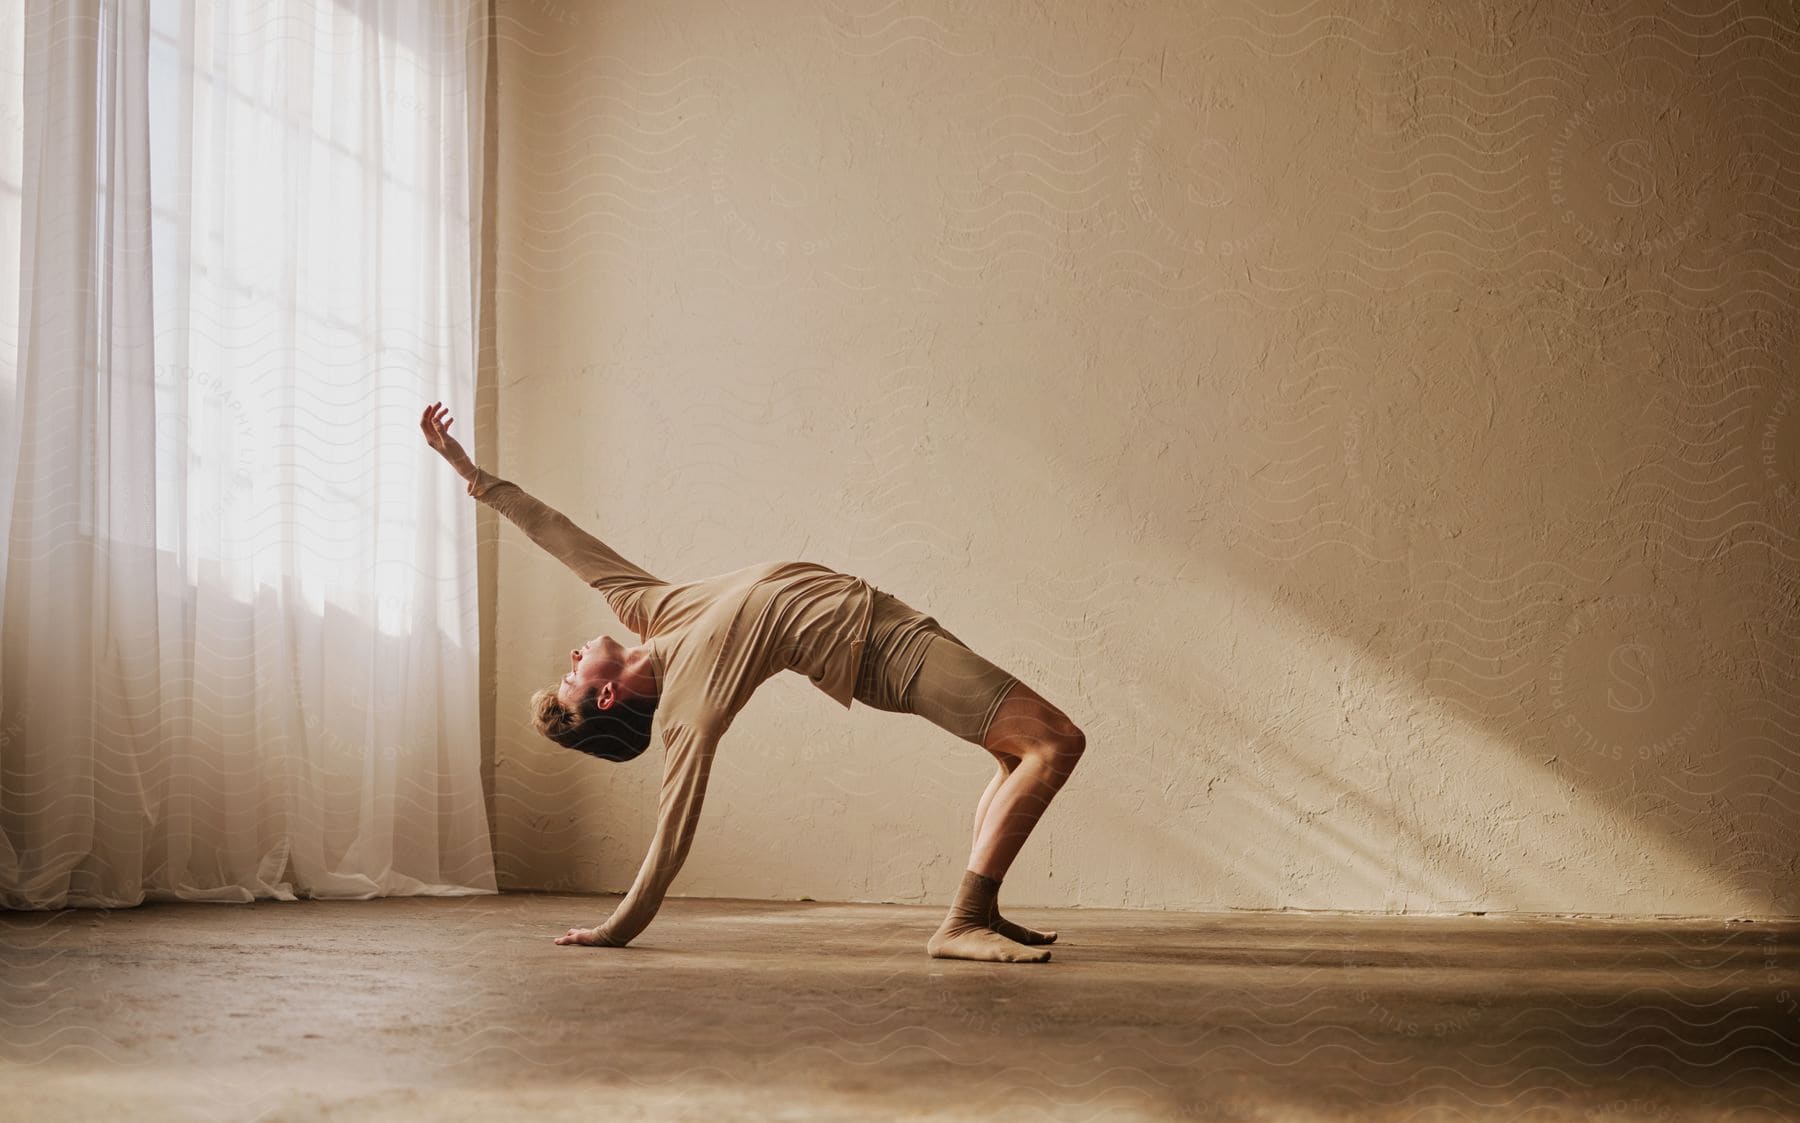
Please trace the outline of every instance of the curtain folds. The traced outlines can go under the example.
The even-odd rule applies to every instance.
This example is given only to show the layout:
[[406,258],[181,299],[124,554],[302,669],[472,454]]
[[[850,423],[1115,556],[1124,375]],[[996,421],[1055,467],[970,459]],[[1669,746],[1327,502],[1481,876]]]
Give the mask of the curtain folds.
[[474,508],[418,434],[424,404],[474,400],[486,0],[179,0],[27,0],[0,10],[0,660],[0,906],[127,906],[146,901],[490,893],[496,886],[480,768]]

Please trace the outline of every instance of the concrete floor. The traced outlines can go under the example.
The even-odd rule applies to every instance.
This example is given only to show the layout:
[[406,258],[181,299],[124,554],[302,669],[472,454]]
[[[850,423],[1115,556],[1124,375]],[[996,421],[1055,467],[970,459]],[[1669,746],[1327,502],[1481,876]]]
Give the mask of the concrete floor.
[[552,935],[601,920],[617,899],[512,893],[498,897],[220,905],[154,904],[126,911],[0,914],[0,1114],[9,1119],[558,1120],[847,1120],[1800,1119],[1800,924],[1451,919],[1019,909],[1014,919],[1062,931],[1048,965],[992,965],[930,960],[922,949],[938,908],[675,899],[630,949],[555,947]]

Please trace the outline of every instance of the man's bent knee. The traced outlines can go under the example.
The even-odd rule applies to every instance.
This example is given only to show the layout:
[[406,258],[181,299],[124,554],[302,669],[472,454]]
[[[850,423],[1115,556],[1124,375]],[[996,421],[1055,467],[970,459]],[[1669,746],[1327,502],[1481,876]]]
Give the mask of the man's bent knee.
[[990,753],[1021,759],[1035,757],[1050,763],[1072,764],[1080,755],[1085,745],[1085,734],[1058,708],[1021,682],[1008,695],[990,723],[983,745]]
[[1085,749],[1085,733],[1077,727],[1071,726],[1072,732],[1061,732],[1048,739],[1048,751],[1055,766],[1064,771],[1072,770],[1079,761]]
[[1073,727],[1073,731],[1062,740],[1059,751],[1073,761],[1078,761],[1085,749],[1085,732],[1078,727]]
[[1085,733],[1070,723],[1067,729],[1051,728],[1030,734],[1022,734],[1016,739],[1013,749],[1021,759],[1034,758],[1056,773],[1065,775],[1076,766],[1085,749]]

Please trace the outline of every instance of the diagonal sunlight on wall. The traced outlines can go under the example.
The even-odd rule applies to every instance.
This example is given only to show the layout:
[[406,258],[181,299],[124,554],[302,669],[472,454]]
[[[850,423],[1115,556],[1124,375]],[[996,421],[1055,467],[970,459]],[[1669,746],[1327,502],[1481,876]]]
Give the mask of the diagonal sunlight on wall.
[[[1784,85],[1798,41],[1729,8],[1665,26],[1622,4],[1597,19],[1526,5],[1499,23],[1477,12],[1067,2],[1017,14],[964,5],[898,24],[879,2],[658,23],[617,5],[574,19],[506,2],[503,26],[497,347],[504,384],[499,464],[658,570],[692,577],[759,557],[801,556],[850,570],[914,603],[1069,711],[1089,731],[1088,759],[1006,879],[1010,904],[1793,915],[1797,908],[1794,496],[1791,286],[1781,268],[1794,211],[1777,185],[1795,147]],[[921,723],[823,709],[799,684],[775,682],[756,697],[724,748],[680,894],[938,901],[953,888],[989,763]],[[523,731],[497,746],[499,845],[515,886],[622,890],[650,833],[645,771],[576,770]],[[498,686],[504,711],[546,672],[572,620],[614,624],[503,538]],[[1607,154],[1653,157],[1659,192]],[[617,486],[646,465],[655,487]]]
[[[1034,571],[1016,585],[1023,612],[1001,635],[1022,636],[1028,619],[1046,632],[1076,635],[1085,618],[1132,658],[1085,670],[1079,653],[1061,665],[1045,647],[998,639],[995,657],[1069,709],[1089,732],[1089,755],[1045,822],[1055,882],[1024,857],[1008,882],[1009,900],[1100,904],[1112,895],[1069,890],[1124,878],[1124,904],[1143,907],[1364,909],[1388,911],[1567,911],[1572,901],[1599,913],[1756,913],[1755,900],[1677,846],[1618,814],[1563,775],[1554,749],[1538,757],[1457,714],[1420,685],[1232,575],[1167,555],[1159,566],[1141,551],[1136,557],[1057,577]],[[1071,493],[1082,481],[1007,432],[994,427],[983,444],[982,467],[1000,490],[1030,474],[1049,493]],[[1117,543],[1130,533],[1119,507],[1100,506],[1086,519],[1081,540]]]
[[[971,540],[969,559],[938,556],[922,604],[989,656],[1065,707],[1090,733],[1089,755],[1006,882],[1010,903],[1205,909],[1321,908],[1390,911],[1587,911],[1601,913],[1755,913],[1754,896],[1572,782],[1555,750],[1510,741],[1462,715],[1411,678],[1209,559],[1136,537],[1127,506],[1101,503],[1072,525],[1007,518],[1004,531],[964,535],[977,515],[939,511],[933,523],[856,544],[872,561],[919,540]],[[968,816],[992,766],[925,725],[859,709],[841,717],[815,704],[806,686],[777,679],[746,709],[717,765],[704,825],[675,895],[756,897],[808,893],[835,871],[842,900],[916,899],[895,887],[918,882],[917,898],[930,898],[965,856]],[[588,769],[524,736],[525,752],[509,754],[506,806],[533,822],[538,851],[627,880],[650,828],[656,769]],[[989,495],[1081,494],[1093,486],[1076,464],[1032,444],[1025,426],[987,425],[981,438],[919,462],[918,477],[981,478]],[[604,616],[582,589],[514,534],[503,539],[505,564],[524,566],[516,627],[539,638],[557,622]],[[673,479],[661,502],[677,523],[708,508],[717,479]],[[774,800],[812,845],[768,832],[762,810]],[[871,490],[895,486],[884,458],[869,466]],[[816,853],[830,860],[798,881]]]

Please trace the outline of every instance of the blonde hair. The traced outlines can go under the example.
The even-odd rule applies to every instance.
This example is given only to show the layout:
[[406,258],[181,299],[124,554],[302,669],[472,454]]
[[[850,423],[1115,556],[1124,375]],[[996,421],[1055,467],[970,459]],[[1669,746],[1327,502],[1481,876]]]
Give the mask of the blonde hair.
[[534,729],[540,734],[558,744],[567,746],[571,736],[579,731],[583,721],[581,714],[565,705],[557,696],[558,687],[549,687],[534,692],[530,699],[531,722]]

